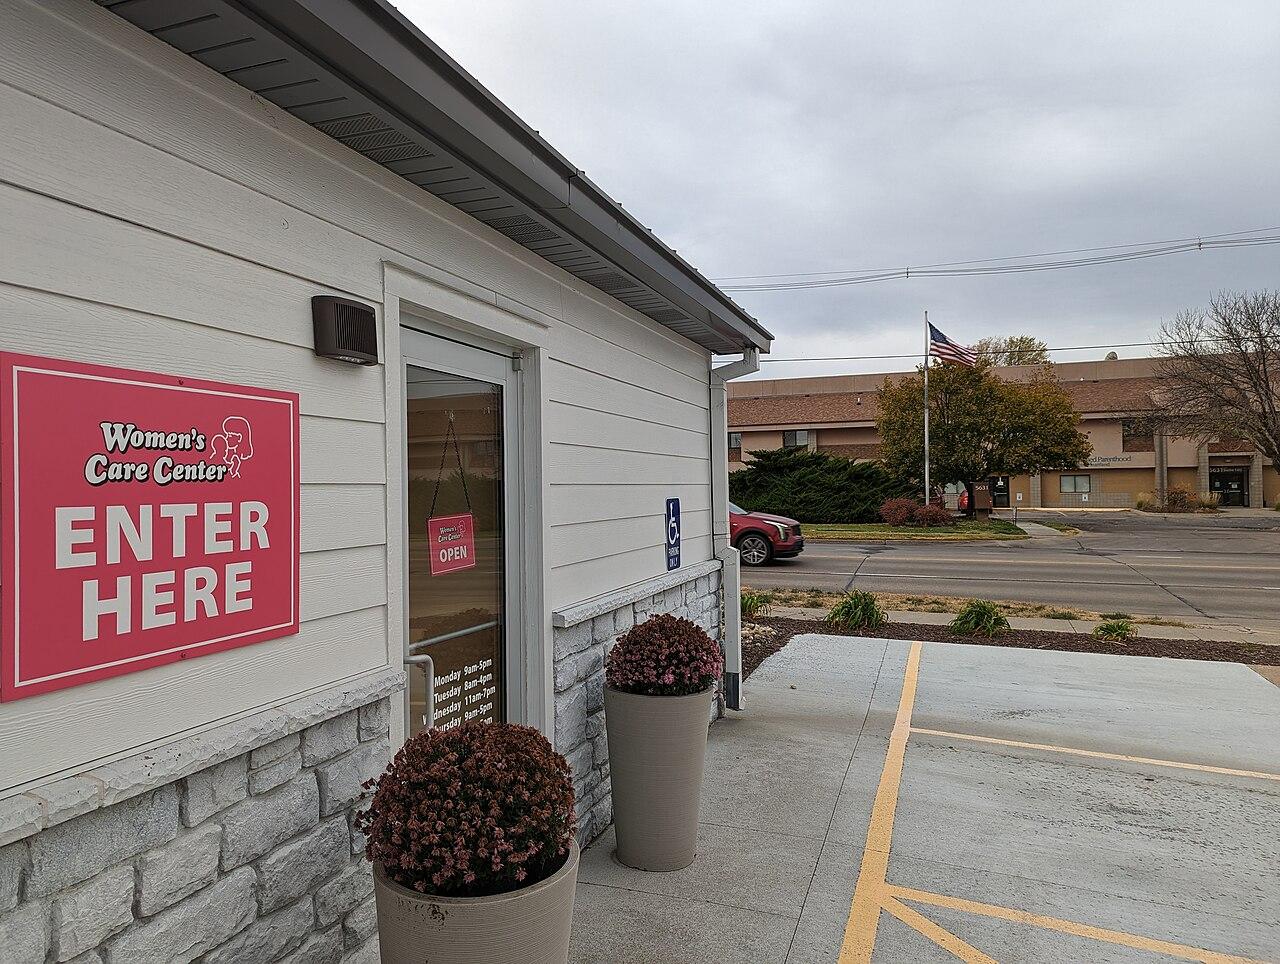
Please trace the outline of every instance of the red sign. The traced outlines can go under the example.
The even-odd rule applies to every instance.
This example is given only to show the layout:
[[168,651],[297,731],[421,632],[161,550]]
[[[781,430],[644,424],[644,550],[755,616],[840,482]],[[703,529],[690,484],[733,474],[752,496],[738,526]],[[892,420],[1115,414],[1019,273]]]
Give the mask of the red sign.
[[0,700],[11,700],[298,632],[299,448],[298,395],[0,352],[0,483],[2,526]]
[[475,556],[474,522],[473,513],[430,518],[427,524],[430,555],[430,572],[433,576],[474,567],[476,563]]

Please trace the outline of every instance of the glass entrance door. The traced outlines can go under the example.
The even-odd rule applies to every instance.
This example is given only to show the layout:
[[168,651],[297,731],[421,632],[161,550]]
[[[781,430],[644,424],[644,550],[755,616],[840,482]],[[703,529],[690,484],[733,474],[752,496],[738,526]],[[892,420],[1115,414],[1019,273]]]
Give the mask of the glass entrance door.
[[1248,476],[1245,468],[1210,468],[1210,491],[1218,495],[1220,505],[1244,507],[1248,505]]
[[[511,360],[442,340],[404,332],[407,500],[407,602],[408,614],[409,736],[430,725],[447,729],[472,720],[493,722],[508,719],[508,602],[511,592],[508,576],[508,427],[512,417]],[[422,364],[409,360],[412,345],[420,349],[412,354],[432,358]]]

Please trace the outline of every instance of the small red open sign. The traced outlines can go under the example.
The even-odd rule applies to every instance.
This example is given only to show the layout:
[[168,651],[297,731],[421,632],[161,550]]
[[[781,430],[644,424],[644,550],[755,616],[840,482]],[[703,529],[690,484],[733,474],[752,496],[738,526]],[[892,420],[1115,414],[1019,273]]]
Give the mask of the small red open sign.
[[433,576],[474,567],[476,563],[475,556],[474,517],[471,513],[429,518],[427,525],[428,538],[430,553],[430,571]]

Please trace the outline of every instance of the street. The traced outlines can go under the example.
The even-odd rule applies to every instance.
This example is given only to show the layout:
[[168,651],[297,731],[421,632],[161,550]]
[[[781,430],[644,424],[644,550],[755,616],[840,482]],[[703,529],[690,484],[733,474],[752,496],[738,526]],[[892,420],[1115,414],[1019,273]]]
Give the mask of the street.
[[1280,622],[1280,517],[1195,517],[1173,520],[1130,513],[1058,516],[1085,530],[1075,536],[1051,535],[1016,541],[952,543],[892,543],[810,542],[802,556],[759,569],[744,569],[743,583],[753,588],[823,589],[841,592],[850,588],[887,592],[944,595],[1044,603],[1099,612],[1119,611],[1160,616]]

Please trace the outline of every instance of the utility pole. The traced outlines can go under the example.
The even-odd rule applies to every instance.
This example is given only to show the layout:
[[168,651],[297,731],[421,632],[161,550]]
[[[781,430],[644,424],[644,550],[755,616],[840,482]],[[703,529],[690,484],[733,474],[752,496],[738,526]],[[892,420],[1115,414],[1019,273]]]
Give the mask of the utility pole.
[[929,371],[930,349],[930,336],[927,309],[924,313],[924,463],[924,501],[926,505],[930,504],[931,493],[930,488],[930,472],[929,431],[930,427],[929,406]]

